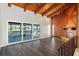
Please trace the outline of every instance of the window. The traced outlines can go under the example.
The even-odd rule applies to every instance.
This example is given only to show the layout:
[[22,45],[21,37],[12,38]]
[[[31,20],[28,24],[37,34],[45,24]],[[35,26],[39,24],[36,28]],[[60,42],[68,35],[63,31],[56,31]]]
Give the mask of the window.
[[34,24],[33,27],[33,36],[34,38],[38,38],[40,35],[40,25],[36,24]]
[[[9,22],[8,25],[8,43],[12,43],[19,42],[27,40],[31,40],[33,36],[33,38],[38,38],[40,35],[40,25],[36,24],[35,23],[32,27],[32,24],[23,23],[23,26],[21,23],[13,22]],[[23,40],[22,38],[23,36]],[[22,30],[21,31],[21,29],[22,29]]]
[[9,22],[8,27],[9,27],[8,30],[8,34],[9,32],[8,36],[9,40],[7,41],[10,43],[21,41],[21,23]]
[[32,24],[28,24],[24,23],[23,26],[23,40],[27,40],[32,39]]
[[52,28],[52,36],[54,36],[55,29],[55,25],[53,23]]

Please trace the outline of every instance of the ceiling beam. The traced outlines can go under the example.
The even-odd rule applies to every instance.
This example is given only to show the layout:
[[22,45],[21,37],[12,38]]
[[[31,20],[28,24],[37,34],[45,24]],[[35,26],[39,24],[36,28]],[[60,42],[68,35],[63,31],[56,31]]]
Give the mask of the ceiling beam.
[[26,7],[25,9],[26,5],[25,3],[24,6],[24,11],[26,11]]
[[24,11],[26,11],[26,6],[28,6],[28,4],[26,3],[24,3]]
[[70,6],[69,5],[65,5],[65,6],[61,8],[56,12],[55,12],[48,16],[48,17],[52,17],[56,15],[58,13],[59,14],[63,13],[63,11],[68,9]]
[[48,10],[50,7],[54,5],[54,3],[47,3],[44,5],[36,11],[36,13],[41,14]]
[[45,4],[46,6],[46,3],[41,4],[43,5],[38,6],[38,7],[35,11],[35,15]]
[[49,11],[54,8],[57,8],[55,7],[59,5],[59,3],[56,4],[55,2],[54,5],[49,8],[44,12],[41,14],[43,15]]
[[[63,11],[63,15],[64,15],[66,19],[67,17],[67,19],[71,17],[69,16],[71,16],[73,11],[75,8],[75,6],[70,6]],[[53,15],[51,18],[54,17]]]
[[57,11],[65,5],[63,2],[62,4],[60,4],[54,8],[50,8],[52,9],[50,10],[43,14],[43,15],[48,16]]
[[33,3],[12,3],[13,5],[23,8],[25,12],[27,9],[25,8]]
[[19,7],[24,8],[24,3],[13,3],[11,4]]
[[11,3],[8,3],[8,6],[11,7]]
[[28,4],[25,8],[27,10],[33,11],[33,12],[37,9],[38,5],[37,7],[36,3],[32,3]]

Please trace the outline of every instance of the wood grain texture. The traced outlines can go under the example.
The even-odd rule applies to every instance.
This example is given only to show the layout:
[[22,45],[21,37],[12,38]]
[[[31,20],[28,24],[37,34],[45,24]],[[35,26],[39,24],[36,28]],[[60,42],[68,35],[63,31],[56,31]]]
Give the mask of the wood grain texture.
[[59,47],[68,41],[69,40],[66,40],[54,37],[55,38],[46,38],[32,41],[28,42],[22,43],[17,44],[4,47],[0,49],[0,55],[3,56],[59,56],[59,50],[58,52]]

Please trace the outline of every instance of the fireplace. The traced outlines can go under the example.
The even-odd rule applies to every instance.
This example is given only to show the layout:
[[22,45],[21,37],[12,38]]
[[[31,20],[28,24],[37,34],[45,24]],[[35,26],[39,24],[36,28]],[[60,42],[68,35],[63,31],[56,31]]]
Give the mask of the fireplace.
[[76,28],[74,27],[70,28],[64,28],[64,29],[66,33],[66,37],[70,39],[72,39],[75,35],[76,37]]

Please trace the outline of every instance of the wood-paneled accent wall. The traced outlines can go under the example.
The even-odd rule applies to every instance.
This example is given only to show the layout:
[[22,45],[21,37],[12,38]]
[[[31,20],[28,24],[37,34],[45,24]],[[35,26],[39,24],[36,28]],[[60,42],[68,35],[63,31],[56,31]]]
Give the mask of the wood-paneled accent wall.
[[77,41],[78,39],[77,43],[77,47],[79,48],[79,4],[77,4],[77,13],[78,11],[77,16],[77,34],[78,36]]
[[[67,9],[62,13],[64,14],[60,16],[60,15],[52,17],[52,24],[56,25],[55,26],[55,36],[65,36],[66,38],[66,30],[62,29],[69,25],[72,25],[72,22],[76,27],[77,16],[76,18],[77,14],[76,5],[74,6],[72,6]],[[76,32],[75,35],[76,37]]]

